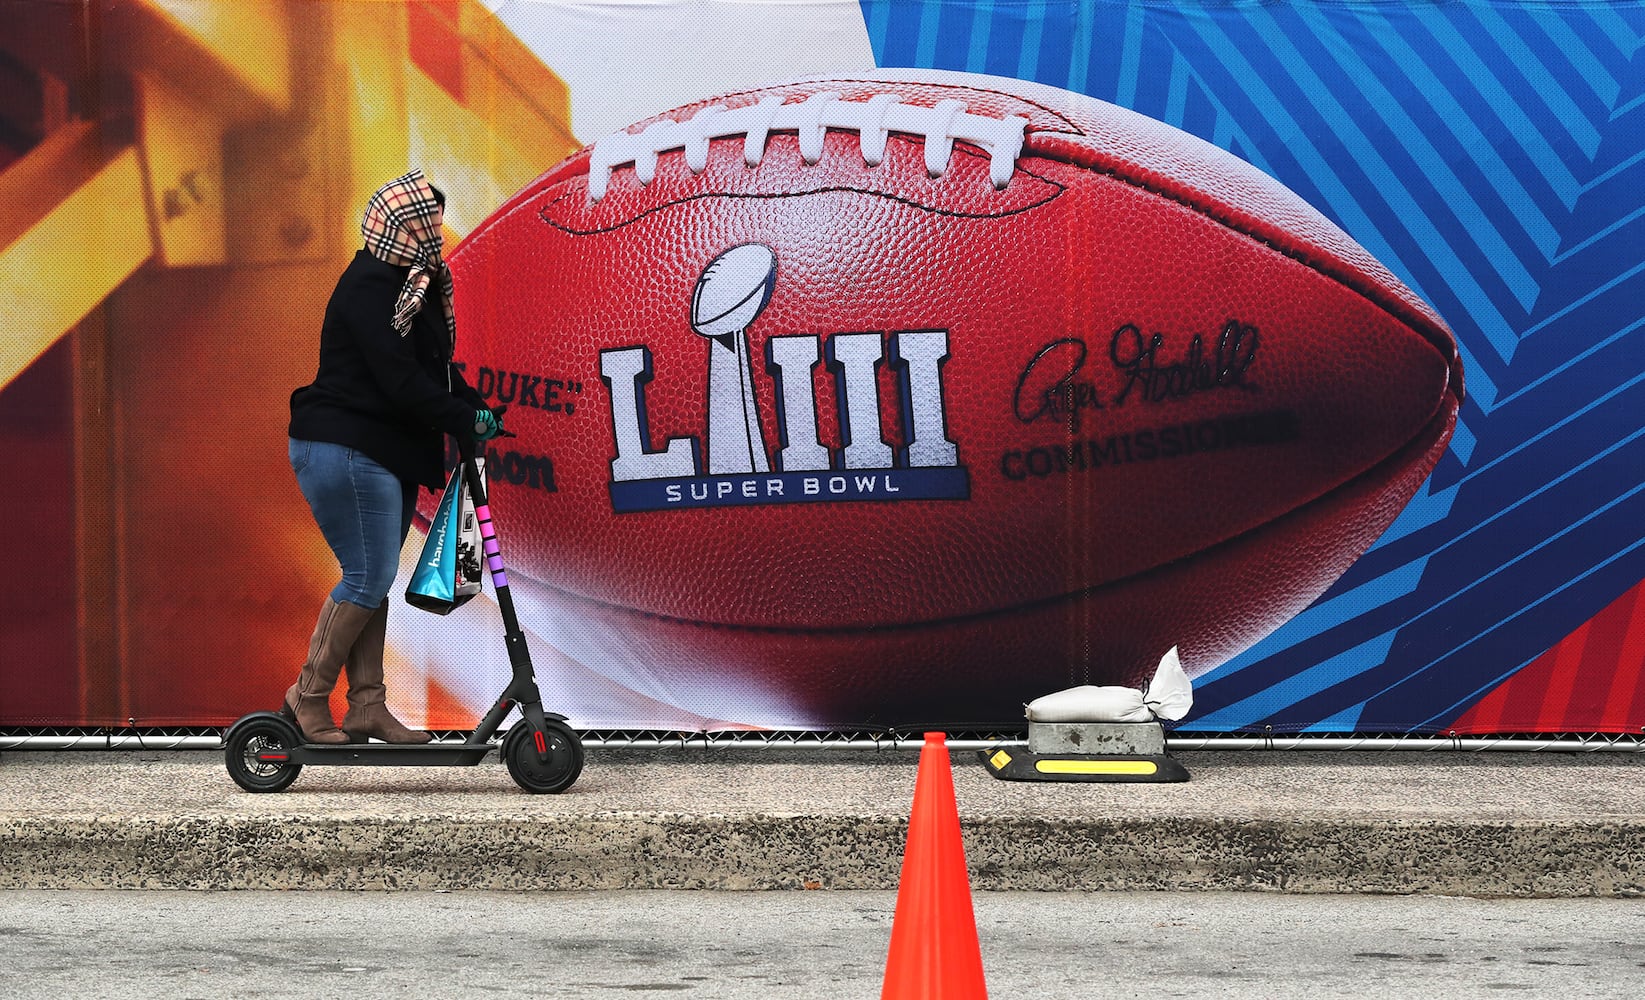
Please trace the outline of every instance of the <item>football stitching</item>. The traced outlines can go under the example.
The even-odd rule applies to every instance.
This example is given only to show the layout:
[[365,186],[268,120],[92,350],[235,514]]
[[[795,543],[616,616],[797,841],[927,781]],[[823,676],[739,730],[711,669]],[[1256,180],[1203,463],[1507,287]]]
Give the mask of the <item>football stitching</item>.
[[[1454,363],[1456,352],[1454,340],[1445,330],[1433,331],[1430,319],[1398,297],[1382,295],[1379,285],[1356,279],[1356,272],[1339,273],[1329,265],[1330,261],[1321,261],[1297,248],[1283,245],[1244,226],[1208,205],[1194,201],[1184,194],[1164,189],[1142,178],[1121,172],[1119,168],[1084,163],[1075,158],[1045,150],[1035,150],[1036,155],[1107,176],[1190,209],[1226,228],[1269,248],[1350,289],[1412,329],[1434,346],[1448,366]],[[1024,152],[1034,135],[1091,137],[1065,116],[1029,98],[1003,90],[945,83],[914,81],[915,86],[988,94],[1021,102],[1039,109],[1069,126],[1067,131],[1030,128],[1025,135]],[[892,86],[894,81],[840,80],[812,81],[818,85],[837,83]],[[739,96],[781,89],[774,87],[741,92]],[[1452,380],[1451,390],[1462,400],[1461,387]],[[1100,150],[1090,150],[1095,158],[1103,155]]]
[[[1058,134],[1086,135],[1073,121],[1054,109],[1027,97],[1006,91],[960,84],[918,81],[908,81],[913,86],[937,88],[945,90],[994,95],[1031,106],[1058,120],[1068,127],[1065,131],[1046,129],[1041,131]],[[899,81],[885,80],[867,80],[851,78],[834,78],[806,81],[808,85],[823,86],[836,83],[878,87],[895,87]],[[786,84],[730,93],[721,97],[740,97],[791,90],[794,84]]]
[[681,149],[693,174],[705,169],[712,140],[740,137],[744,140],[744,160],[750,167],[759,165],[772,132],[796,132],[804,162],[814,165],[821,157],[827,132],[851,132],[857,135],[863,160],[871,167],[881,163],[886,142],[892,134],[921,136],[927,173],[936,178],[946,170],[956,139],[987,150],[990,161],[990,178],[996,189],[1007,186],[1022,148],[1027,120],[1018,114],[999,118],[966,112],[964,101],[948,98],[930,106],[903,103],[897,94],[878,93],[865,101],[844,101],[836,91],[810,93],[803,101],[791,102],[775,94],[733,109],[720,102],[700,107],[686,119],[663,117],[636,131],[620,131],[596,142],[590,150],[586,169],[590,202],[603,199],[611,177],[619,167],[630,166],[643,186],[653,181],[660,154]]
[[[1065,152],[1037,149],[1032,154],[1116,180],[1191,210],[1228,230],[1272,250],[1353,291],[1412,330],[1433,346],[1447,366],[1454,365],[1456,353],[1453,337],[1442,327],[1436,330],[1430,317],[1398,296],[1385,293],[1377,282],[1367,280],[1345,262],[1335,267],[1329,258],[1322,259],[1295,246],[1285,244],[1253,230],[1210,204],[1197,200],[1188,193],[1171,190],[1125,170],[1136,165],[1119,166],[1082,160]],[[1068,131],[1034,128],[1027,129],[1023,149],[1025,155],[1034,135],[1071,136],[1088,140],[1092,138],[1065,116],[1032,99],[1003,90],[944,83],[914,81],[912,86],[982,94],[1018,101],[1045,112],[1068,126]],[[896,81],[847,79],[807,81],[808,85],[824,86],[837,83],[863,86],[896,87]],[[793,90],[791,84],[732,93],[724,97],[739,97]],[[1462,399],[1461,388],[1453,378],[1448,389]],[[1101,150],[1087,150],[1095,160],[1105,155]],[[572,234],[578,231],[557,226]]]
[[[541,221],[570,235],[587,236],[612,232],[633,224],[659,211],[700,200],[718,198],[741,200],[774,200],[832,193],[856,193],[891,200],[938,216],[981,220],[1006,218],[1042,207],[1066,193],[1066,185],[1034,172],[1018,167],[1018,171],[1056,189],[1039,200],[1001,212],[973,213],[935,207],[910,198],[885,192],[846,186],[831,186],[803,192],[754,193],[706,192],[660,203],[620,222],[599,228],[581,229],[555,220],[548,215],[552,207],[577,196],[571,191],[562,192],[536,211]],[[560,183],[568,184],[575,180],[575,176]],[[978,156],[967,149],[965,155]]]

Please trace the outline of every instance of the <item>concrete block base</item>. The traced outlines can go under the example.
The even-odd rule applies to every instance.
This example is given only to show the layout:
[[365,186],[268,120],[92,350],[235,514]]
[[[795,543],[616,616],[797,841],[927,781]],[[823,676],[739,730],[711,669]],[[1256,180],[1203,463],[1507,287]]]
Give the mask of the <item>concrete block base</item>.
[[1030,722],[1029,727],[1029,750],[1039,755],[1107,755],[1156,756],[1165,753],[1164,728],[1158,723],[1048,723]]

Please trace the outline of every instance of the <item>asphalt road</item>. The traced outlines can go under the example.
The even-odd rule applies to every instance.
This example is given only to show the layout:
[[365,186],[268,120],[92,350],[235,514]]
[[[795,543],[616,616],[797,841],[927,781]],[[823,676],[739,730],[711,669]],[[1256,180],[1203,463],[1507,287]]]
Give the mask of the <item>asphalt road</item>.
[[[653,994],[720,999],[878,997],[895,903],[886,891],[504,893],[13,891],[0,893],[0,998],[111,996],[127,1000],[244,997],[384,998],[536,994],[564,998],[629,998]],[[1645,987],[1645,900],[1480,900],[1449,897],[1288,895],[1257,893],[990,893],[975,894],[975,906],[990,994],[997,997],[1433,998],[1498,996],[1573,999],[1636,996]]]

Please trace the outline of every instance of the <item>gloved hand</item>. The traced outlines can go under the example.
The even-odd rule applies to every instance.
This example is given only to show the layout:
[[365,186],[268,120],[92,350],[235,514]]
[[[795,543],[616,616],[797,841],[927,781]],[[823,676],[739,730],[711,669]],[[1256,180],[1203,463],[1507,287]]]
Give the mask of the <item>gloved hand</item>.
[[504,433],[501,417],[489,409],[480,409],[475,411],[475,419],[473,427],[473,431],[476,441],[485,442]]

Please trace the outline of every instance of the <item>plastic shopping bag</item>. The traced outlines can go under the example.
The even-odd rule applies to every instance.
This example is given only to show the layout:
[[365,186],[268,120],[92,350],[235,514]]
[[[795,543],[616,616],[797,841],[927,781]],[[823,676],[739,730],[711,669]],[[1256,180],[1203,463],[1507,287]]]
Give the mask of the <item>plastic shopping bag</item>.
[[[443,616],[480,593],[482,586],[479,531],[473,502],[464,478],[462,465],[458,465],[451,473],[405,595],[408,604]],[[476,459],[483,490],[485,482],[484,459]]]

